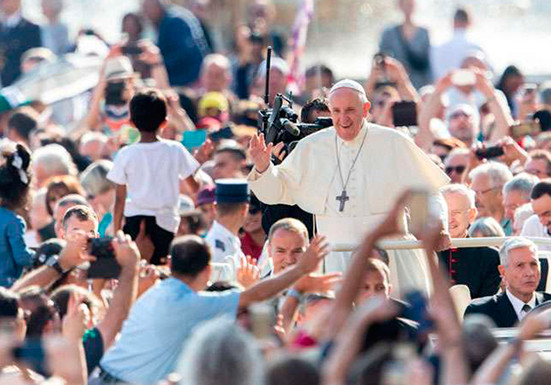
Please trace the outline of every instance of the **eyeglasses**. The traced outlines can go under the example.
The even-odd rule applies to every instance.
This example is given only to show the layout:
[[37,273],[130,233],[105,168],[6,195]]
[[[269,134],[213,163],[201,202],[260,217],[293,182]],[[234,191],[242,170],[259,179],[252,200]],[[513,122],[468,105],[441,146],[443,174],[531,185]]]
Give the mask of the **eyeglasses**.
[[474,190],[476,195],[483,195],[491,191],[501,189],[502,187],[503,186],[500,186],[496,187],[490,188],[483,190],[479,190],[481,191]]
[[465,171],[466,167],[467,166],[449,166],[445,168],[445,169],[446,174],[450,174],[453,172],[457,172],[455,173],[461,174]]

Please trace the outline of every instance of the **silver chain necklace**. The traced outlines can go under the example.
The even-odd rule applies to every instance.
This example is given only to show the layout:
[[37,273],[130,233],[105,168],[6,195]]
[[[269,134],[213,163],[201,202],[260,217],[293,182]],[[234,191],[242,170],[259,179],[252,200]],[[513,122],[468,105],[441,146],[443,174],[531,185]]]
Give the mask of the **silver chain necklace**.
[[350,198],[347,194],[346,189],[348,184],[354,167],[358,159],[365,142],[367,135],[367,128],[363,138],[359,149],[353,161],[349,171],[345,183],[342,173],[340,164],[338,142],[336,134],[335,138],[336,158],[341,184],[343,187],[342,193],[336,197],[336,200],[340,202],[339,207],[339,211],[341,212],[344,210],[345,204]]

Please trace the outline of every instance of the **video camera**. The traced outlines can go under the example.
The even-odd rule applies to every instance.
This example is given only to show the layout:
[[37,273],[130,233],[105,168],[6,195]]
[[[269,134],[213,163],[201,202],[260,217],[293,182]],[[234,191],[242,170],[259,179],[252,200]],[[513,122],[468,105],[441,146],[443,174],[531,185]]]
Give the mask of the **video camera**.
[[[291,99],[283,95],[278,93],[274,99],[272,108],[267,108],[259,111],[261,122],[260,132],[264,134],[266,143],[270,143],[277,144],[281,142],[285,143],[285,150],[288,155],[294,148],[299,140],[318,130],[329,127],[333,125],[331,118],[323,117],[317,118],[314,123],[298,123],[298,115],[292,108],[293,103]],[[272,48],[268,47],[266,66],[266,77],[264,101],[269,107],[269,88],[270,68]]]

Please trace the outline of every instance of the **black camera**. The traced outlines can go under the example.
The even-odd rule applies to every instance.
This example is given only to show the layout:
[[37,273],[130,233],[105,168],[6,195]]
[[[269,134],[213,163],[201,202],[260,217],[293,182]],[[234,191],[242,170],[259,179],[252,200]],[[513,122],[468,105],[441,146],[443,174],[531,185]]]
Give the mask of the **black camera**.
[[121,106],[126,104],[126,100],[124,100],[124,93],[126,85],[124,80],[110,81],[106,84],[105,94],[105,104],[108,105]]
[[135,44],[127,44],[129,45],[122,46],[121,49],[122,54],[128,56],[138,56],[143,53],[143,48]]
[[[260,132],[264,134],[265,142],[277,144],[283,141],[285,153],[289,154],[296,145],[299,140],[320,129],[332,126],[331,118],[324,118],[324,120],[318,120],[313,124],[306,124],[298,123],[298,115],[292,108],[293,103],[291,99],[279,93],[274,97],[272,108],[267,108],[259,111],[259,115],[261,122]],[[268,47],[267,51],[266,68],[265,91],[264,100],[267,105],[269,102],[269,90],[270,68],[272,48]]]
[[115,257],[115,252],[112,243],[114,238],[110,237],[104,238],[90,238],[88,241],[88,251],[90,255],[96,257],[96,261],[91,263],[87,273],[88,278],[95,278],[108,279],[117,278],[120,274],[121,268]]
[[504,155],[504,152],[503,147],[499,146],[495,146],[491,147],[483,148],[476,150],[476,156],[480,159],[489,159],[497,157]]

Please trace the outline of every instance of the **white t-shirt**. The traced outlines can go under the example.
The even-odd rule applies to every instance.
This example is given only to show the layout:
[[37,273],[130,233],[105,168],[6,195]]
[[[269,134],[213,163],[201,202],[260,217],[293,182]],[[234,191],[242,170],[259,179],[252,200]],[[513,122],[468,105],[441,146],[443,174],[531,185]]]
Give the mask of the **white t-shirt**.
[[180,142],[168,140],[161,140],[153,143],[137,143],[126,147],[117,153],[112,170],[108,173],[107,178],[117,184],[126,185],[127,191],[127,198],[124,211],[124,216],[128,217],[140,215],[155,216],[157,225],[166,230],[175,233],[178,228],[180,220],[178,212],[180,189],[180,180],[185,179],[194,173],[201,166]]

